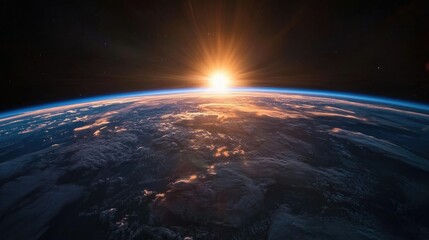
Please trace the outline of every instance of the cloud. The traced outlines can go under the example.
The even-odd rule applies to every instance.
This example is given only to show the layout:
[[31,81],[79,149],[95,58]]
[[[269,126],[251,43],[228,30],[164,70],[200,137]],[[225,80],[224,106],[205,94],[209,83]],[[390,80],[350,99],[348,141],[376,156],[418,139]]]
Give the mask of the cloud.
[[280,207],[273,215],[271,224],[268,235],[268,239],[347,239],[351,240],[356,239],[395,239],[395,236],[387,236],[382,230],[381,225],[372,218],[362,214],[360,223],[355,221],[351,221],[345,218],[333,217],[326,216],[322,217],[317,214],[300,213],[295,213],[290,209],[286,207]]
[[379,139],[375,137],[358,132],[351,131],[338,128],[333,128],[330,132],[331,135],[344,139],[351,141],[358,145],[369,148],[374,151],[379,152],[396,159],[406,164],[411,165],[420,169],[427,171],[429,171],[429,160],[423,158],[405,149],[400,146],[383,139]]
[[177,181],[170,184],[168,190],[155,200],[155,209],[165,216],[169,214],[174,214],[185,220],[199,222],[235,227],[241,226],[247,222],[248,218],[252,216],[258,212],[265,199],[265,193],[270,185],[277,183],[287,183],[292,182],[304,185],[309,184],[312,180],[311,176],[317,172],[306,164],[296,160],[287,160],[268,158],[260,158],[245,162],[233,162],[217,165],[215,169],[216,175],[203,175],[197,178],[192,178],[192,181]]
[[131,160],[130,157],[133,150],[137,143],[138,139],[136,135],[128,133],[122,133],[111,137],[93,139],[87,142],[83,142],[75,145],[71,145],[70,147],[63,149],[64,154],[70,155],[68,162],[72,163],[68,170],[73,171],[78,170],[87,171],[96,170],[101,168],[110,163],[116,163]]

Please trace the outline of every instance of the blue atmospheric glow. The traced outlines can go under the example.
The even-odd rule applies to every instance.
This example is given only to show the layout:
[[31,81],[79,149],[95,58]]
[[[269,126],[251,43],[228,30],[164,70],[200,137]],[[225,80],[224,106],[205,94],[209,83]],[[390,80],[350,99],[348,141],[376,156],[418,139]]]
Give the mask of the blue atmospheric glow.
[[[266,92],[290,94],[304,95],[342,99],[363,102],[361,101],[394,106],[410,108],[420,111],[429,112],[429,105],[396,99],[381,97],[350,93],[318,90],[295,89],[281,88],[234,88],[228,91],[231,92]],[[210,89],[202,88],[186,88],[184,89],[158,90],[134,92],[100,96],[70,100],[36,106],[14,110],[0,113],[0,118],[8,117],[20,114],[37,110],[50,108],[70,105],[74,104],[85,103],[104,100],[115,99],[130,97],[148,96],[157,95],[179,94],[212,92]]]

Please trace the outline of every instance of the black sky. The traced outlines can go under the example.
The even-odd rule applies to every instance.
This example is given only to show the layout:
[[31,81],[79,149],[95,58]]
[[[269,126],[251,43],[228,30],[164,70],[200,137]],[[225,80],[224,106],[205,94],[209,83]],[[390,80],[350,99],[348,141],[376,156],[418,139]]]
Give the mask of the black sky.
[[[3,61],[0,72],[1,83],[0,110],[5,110],[48,102],[111,93],[156,89],[187,87],[196,87],[195,81],[188,81],[186,76],[194,72],[192,62],[198,62],[198,42],[210,42],[221,34],[224,39],[239,39],[240,45],[235,56],[242,64],[247,86],[302,88],[337,90],[400,98],[429,103],[429,24],[424,1],[402,1],[398,0],[380,1],[215,1],[106,1],[75,0],[71,1],[15,1],[7,0],[1,2],[1,54]],[[222,32],[218,31],[217,25],[222,25]]]

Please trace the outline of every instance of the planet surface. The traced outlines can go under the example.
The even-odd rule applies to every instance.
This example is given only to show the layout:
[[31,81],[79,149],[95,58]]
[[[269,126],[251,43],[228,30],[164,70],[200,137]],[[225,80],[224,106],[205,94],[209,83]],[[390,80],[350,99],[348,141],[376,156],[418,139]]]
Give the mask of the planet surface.
[[0,118],[0,239],[322,239],[429,239],[429,107],[404,102],[343,94],[297,91],[253,89],[219,94],[189,90],[168,93],[126,95],[81,101],[11,113]]

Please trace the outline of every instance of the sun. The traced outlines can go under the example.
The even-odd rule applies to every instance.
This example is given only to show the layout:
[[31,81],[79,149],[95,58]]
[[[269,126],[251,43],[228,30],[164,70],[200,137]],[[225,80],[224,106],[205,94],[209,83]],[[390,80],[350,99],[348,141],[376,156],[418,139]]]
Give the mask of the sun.
[[209,78],[209,83],[210,89],[214,91],[221,92],[228,90],[231,84],[231,79],[228,73],[224,71],[220,70],[213,72],[212,74]]

